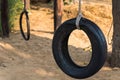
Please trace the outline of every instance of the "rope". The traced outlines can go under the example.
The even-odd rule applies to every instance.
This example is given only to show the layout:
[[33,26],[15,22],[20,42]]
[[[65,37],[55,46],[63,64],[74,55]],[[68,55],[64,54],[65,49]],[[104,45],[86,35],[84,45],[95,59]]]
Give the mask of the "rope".
[[26,11],[27,11],[26,6],[26,2],[27,4],[26,0],[24,0],[24,6],[23,10]]
[[76,19],[76,25],[77,29],[80,29],[79,24],[80,21],[82,17],[82,13],[81,6],[81,1],[83,0],[79,0],[79,4],[78,11],[78,15]]
[[79,6],[78,10],[79,8],[78,13],[79,13],[83,12],[81,10],[81,0],[79,0],[79,4],[78,8]]
[[110,27],[110,28],[107,34],[108,45],[111,45],[113,41],[112,38],[110,42],[109,36],[110,38],[110,33],[112,29],[113,25],[113,20]]

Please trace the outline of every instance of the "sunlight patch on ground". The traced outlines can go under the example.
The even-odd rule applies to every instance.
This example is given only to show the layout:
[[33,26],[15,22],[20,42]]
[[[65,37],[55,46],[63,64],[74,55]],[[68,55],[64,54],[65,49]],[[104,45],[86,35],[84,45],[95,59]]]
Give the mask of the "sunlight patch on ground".
[[6,43],[0,43],[0,46],[4,48],[6,50],[11,51],[11,52],[16,54],[24,58],[28,58],[26,59],[31,58],[31,55],[21,52],[17,49],[17,50],[12,46],[10,44]]
[[47,76],[54,77],[56,75],[54,73],[50,72],[47,71],[42,69],[39,69],[35,71],[38,75],[45,77]]

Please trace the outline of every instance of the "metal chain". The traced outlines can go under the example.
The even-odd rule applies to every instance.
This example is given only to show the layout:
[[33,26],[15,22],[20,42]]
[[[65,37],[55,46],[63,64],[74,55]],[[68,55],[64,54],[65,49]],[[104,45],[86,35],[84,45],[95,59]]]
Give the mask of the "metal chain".
[[77,29],[80,29],[79,24],[80,21],[82,17],[82,13],[81,6],[81,1],[83,0],[79,0],[79,4],[78,11],[78,15],[76,19],[76,25]]

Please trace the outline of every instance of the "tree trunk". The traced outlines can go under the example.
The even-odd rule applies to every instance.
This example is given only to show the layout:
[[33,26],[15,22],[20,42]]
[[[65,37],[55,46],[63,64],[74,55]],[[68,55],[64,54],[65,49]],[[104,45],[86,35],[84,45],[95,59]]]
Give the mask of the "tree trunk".
[[10,32],[8,24],[8,0],[1,0],[1,18],[2,32],[2,37],[9,37],[9,32]]
[[63,5],[63,0],[54,0],[54,31],[59,27],[62,21],[62,17]]
[[111,58],[110,63],[111,67],[120,67],[120,0],[112,0],[113,10],[112,8],[113,16],[114,27],[113,34],[113,43],[112,47],[113,47]]

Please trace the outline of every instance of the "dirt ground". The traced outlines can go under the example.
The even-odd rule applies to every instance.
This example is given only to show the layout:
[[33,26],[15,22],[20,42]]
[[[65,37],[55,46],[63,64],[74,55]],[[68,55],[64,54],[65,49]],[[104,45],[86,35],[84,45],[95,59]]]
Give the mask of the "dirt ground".
[[[9,38],[4,39],[0,38],[0,80],[77,80],[68,76],[62,72],[56,64],[53,57],[52,52],[52,48],[53,28],[53,11],[50,4],[48,5],[44,4],[40,4],[40,6],[32,6],[32,10],[30,12],[31,32],[31,39],[28,41],[24,41],[21,35],[17,24],[15,30],[12,31]],[[82,6],[83,15],[88,18],[90,19],[99,25],[105,35],[107,41],[108,32],[112,23],[111,9],[111,5],[107,4],[89,3],[84,3],[84,6]],[[79,61],[81,65],[82,64],[86,63],[88,59],[88,53],[90,52],[90,48],[88,48],[90,45],[88,39],[87,39],[85,34],[81,31],[75,30],[72,34],[69,41],[69,45],[70,53],[74,53],[75,54],[70,54],[74,56],[73,58],[78,62]],[[111,68],[107,66],[104,66],[98,73],[91,77],[83,80],[120,80],[120,69],[118,68]],[[77,12],[77,6],[75,5],[64,6],[64,16],[63,21],[69,18],[75,17]],[[108,50],[110,53],[111,49],[111,45],[108,45]],[[110,40],[112,35],[112,31],[111,30],[109,37]],[[80,52],[84,52],[80,54],[78,54]]]

